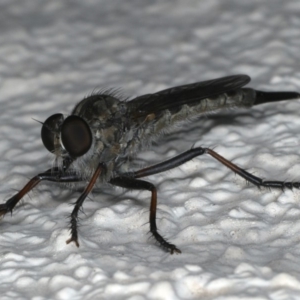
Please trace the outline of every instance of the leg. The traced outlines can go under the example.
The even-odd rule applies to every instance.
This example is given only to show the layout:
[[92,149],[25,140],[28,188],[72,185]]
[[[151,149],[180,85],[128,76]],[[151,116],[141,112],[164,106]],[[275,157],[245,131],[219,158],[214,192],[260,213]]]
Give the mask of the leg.
[[64,174],[62,174],[60,169],[54,168],[41,173],[34,177],[16,194],[8,200],[4,204],[0,204],[0,216],[4,215],[8,212],[12,212],[17,203],[30,191],[38,184],[43,180],[55,182],[75,182],[82,181],[82,178],[78,176],[79,175],[74,172],[70,171]]
[[94,173],[89,183],[86,187],[83,192],[78,199],[75,204],[75,206],[70,216],[71,222],[70,220],[71,226],[70,224],[71,237],[66,242],[68,245],[71,241],[75,243],[77,247],[79,247],[78,236],[77,226],[78,220],[78,212],[80,209],[84,201],[92,189],[96,182],[100,174],[105,167],[104,165],[100,163]]
[[[54,168],[46,171],[34,177],[25,185],[23,189],[4,203],[0,205],[0,216],[4,215],[8,212],[12,212],[13,209],[18,202],[30,191],[39,183],[44,180],[48,181],[64,183],[62,182],[78,182],[84,180],[74,171],[69,170],[67,173],[62,173],[58,168]],[[75,206],[71,214],[71,227],[70,225],[71,233],[71,238],[66,242],[69,243],[74,241],[77,246],[79,246],[78,239],[77,226],[77,222],[78,212],[84,201],[87,196],[92,189],[95,183],[101,172],[104,168],[104,164],[99,164],[88,185],[84,191],[76,202]]]
[[154,237],[160,245],[172,254],[175,252],[180,253],[182,252],[174,245],[169,243],[158,233],[156,223],[156,219],[157,197],[157,193],[156,189],[154,185],[148,182],[127,177],[118,177],[110,180],[110,183],[114,185],[126,188],[140,190],[147,190],[151,192],[150,216],[149,218],[150,224],[150,230]]
[[209,154],[224,165],[240,176],[246,180],[259,187],[280,188],[280,189],[289,188],[289,189],[296,188],[300,189],[300,182],[269,181],[262,180],[261,178],[255,176],[234,164],[223,157],[214,151],[208,148],[198,147],[187,151],[173,158],[158,164],[127,174],[129,176],[136,178],[140,178],[151,175],[166,171],[176,167],[192,159],[197,156],[205,154]]
[[148,190],[152,192],[150,211],[150,230],[158,242],[164,247],[172,253],[174,252],[181,253],[181,251],[174,245],[170,244],[161,236],[157,233],[156,220],[156,204],[157,200],[156,189],[152,184],[145,181],[134,179],[136,178],[140,178],[169,170],[178,166],[192,159],[197,156],[205,154],[209,154],[224,165],[240,176],[258,187],[280,188],[281,189],[287,188],[291,189],[294,187],[300,189],[300,182],[267,181],[265,181],[260,178],[253,175],[229,161],[211,149],[198,147],[187,151],[173,158],[158,164],[133,172],[124,174],[123,177],[118,177],[111,180],[110,183],[119,186],[127,188],[135,189]]
[[181,165],[190,160],[191,160],[197,156],[198,156],[202,155],[206,153],[206,149],[205,148],[197,147],[199,148],[194,148],[187,151],[171,159],[165,161],[161,163],[136,171],[132,173],[128,173],[129,176],[136,178],[140,178],[156,174],[172,169]]
[[234,172],[246,180],[259,187],[279,188],[283,190],[285,188],[291,189],[294,187],[299,189],[300,187],[300,182],[295,182],[273,181],[266,181],[260,178],[253,175],[241,168],[229,161],[224,158],[214,151],[208,148],[205,148],[206,152],[233,171]]

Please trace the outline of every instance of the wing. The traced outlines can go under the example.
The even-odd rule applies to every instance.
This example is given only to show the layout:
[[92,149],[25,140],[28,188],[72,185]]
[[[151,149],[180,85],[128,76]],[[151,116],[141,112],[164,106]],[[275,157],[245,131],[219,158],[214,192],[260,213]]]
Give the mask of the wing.
[[224,93],[238,89],[249,83],[251,79],[248,75],[234,75],[216,79],[175,87],[160,91],[156,93],[143,95],[133,99],[127,103],[130,110],[135,117],[141,117],[153,113],[159,112],[167,109],[171,111],[185,104],[193,105],[193,103],[197,103],[203,99],[216,96]]

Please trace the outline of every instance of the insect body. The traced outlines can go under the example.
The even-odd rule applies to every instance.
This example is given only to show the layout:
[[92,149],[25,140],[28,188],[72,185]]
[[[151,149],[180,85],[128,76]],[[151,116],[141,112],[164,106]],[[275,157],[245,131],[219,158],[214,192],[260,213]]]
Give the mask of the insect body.
[[154,185],[146,181],[138,179],[151,175],[159,173],[176,167],[200,155],[208,154],[245,179],[257,186],[264,186],[272,188],[300,188],[300,182],[265,181],[245,171],[210,149],[200,147],[194,148],[164,162],[136,171],[130,170],[130,160],[137,151],[151,146],[151,142],[176,125],[186,122],[206,112],[224,108],[241,107],[249,108],[254,105],[283,100],[300,99],[300,94],[295,92],[264,92],[242,87],[250,81],[250,77],[246,75],[236,75],[172,88],[155,93],[141,96],[129,101],[121,101],[112,94],[106,93],[93,95],[84,99],[76,105],[71,114],[65,118],[63,114],[55,114],[49,117],[43,124],[41,131],[41,136],[44,146],[56,157],[56,166],[34,177],[26,184],[24,188],[0,206],[0,216],[12,211],[21,198],[43,180],[62,183],[83,182],[88,182],[84,190],[78,199],[71,214],[70,228],[71,236],[67,243],[74,242],[78,247],[78,213],[84,201],[94,186],[96,182],[101,183],[107,182],[113,185],[131,189],[151,191],[150,218],[150,231],[159,244],[170,253],[181,252],[175,245],[168,242],[158,233],[156,222],[157,192]]

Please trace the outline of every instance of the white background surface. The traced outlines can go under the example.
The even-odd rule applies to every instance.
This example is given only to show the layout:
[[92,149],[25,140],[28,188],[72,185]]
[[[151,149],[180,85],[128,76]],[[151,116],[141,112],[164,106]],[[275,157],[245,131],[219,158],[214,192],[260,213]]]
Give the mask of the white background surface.
[[[172,171],[147,178],[158,187],[159,200],[158,225],[161,233],[182,250],[182,255],[170,255],[159,248],[148,233],[148,219],[149,193],[106,189],[85,202],[79,235],[80,248],[65,243],[69,236],[67,217],[78,194],[54,184],[41,184],[18,206],[11,218],[8,214],[0,223],[0,291],[1,299],[214,299],[300,299],[300,192],[259,190],[233,174],[211,158],[202,156]],[[76,1],[0,0],[0,98],[1,104],[0,127],[0,163],[1,197],[4,202],[26,183],[29,178],[51,166],[52,158],[40,141],[40,125],[31,118],[43,121],[54,112],[69,113],[75,104],[95,89],[120,86],[125,96],[135,96],[169,87],[243,72],[253,77],[251,87],[269,90],[300,90],[300,5],[299,1],[191,1]],[[140,154],[137,163],[141,166],[161,161],[196,146],[214,147],[217,152],[258,176],[270,179],[299,180],[300,101],[259,106],[251,110],[229,111],[203,118],[162,139],[153,149]]]

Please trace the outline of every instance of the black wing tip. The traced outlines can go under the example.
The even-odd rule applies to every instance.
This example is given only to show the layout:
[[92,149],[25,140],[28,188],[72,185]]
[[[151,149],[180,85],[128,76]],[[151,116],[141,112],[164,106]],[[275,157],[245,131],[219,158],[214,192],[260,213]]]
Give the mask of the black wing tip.
[[227,76],[230,77],[234,77],[240,80],[241,84],[245,85],[247,84],[251,81],[251,77],[249,75],[243,74],[236,74],[238,75]]

